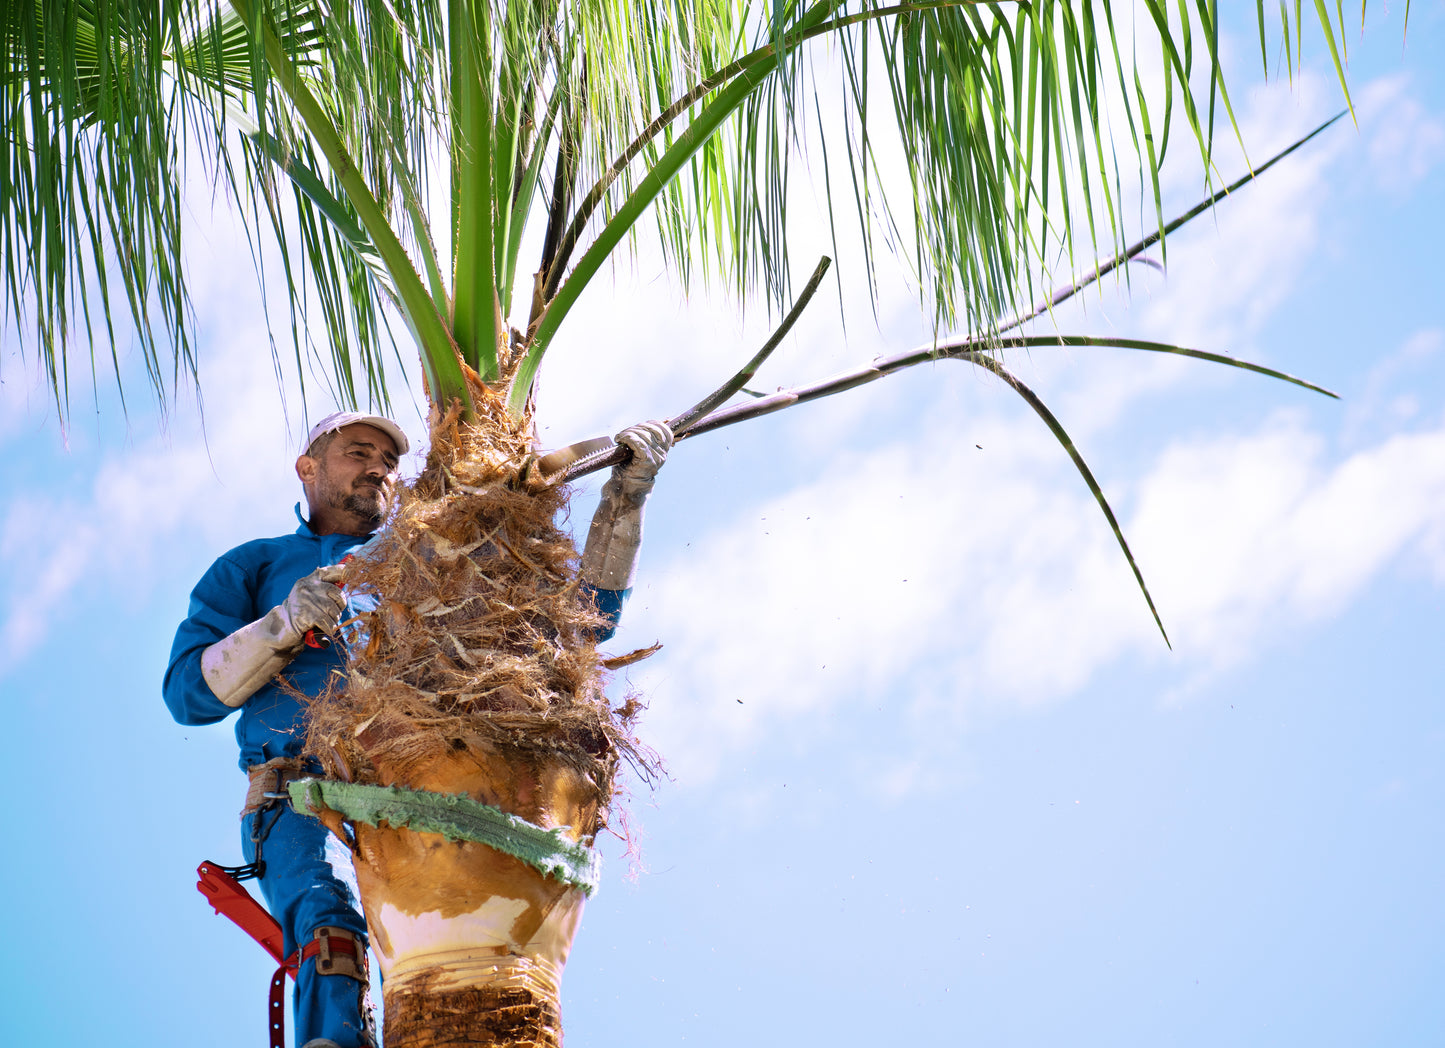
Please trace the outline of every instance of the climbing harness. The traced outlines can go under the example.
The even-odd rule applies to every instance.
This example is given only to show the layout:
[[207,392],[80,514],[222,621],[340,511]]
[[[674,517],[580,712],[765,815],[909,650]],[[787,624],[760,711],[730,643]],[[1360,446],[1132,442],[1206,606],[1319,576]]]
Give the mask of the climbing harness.
[[232,875],[237,881],[265,876],[265,864],[262,853],[265,840],[282,814],[282,802],[288,802],[290,798],[286,791],[290,783],[308,776],[302,761],[292,758],[276,758],[248,769],[248,789],[241,817],[254,814],[250,836],[254,854],[253,862],[226,870],[233,870]]
[[288,975],[294,979],[301,964],[313,958],[318,974],[345,976],[366,984],[369,980],[364,942],[354,933],[344,928],[325,926],[315,929],[312,940],[289,956],[284,955],[284,934],[278,922],[240,883],[245,880],[264,877],[263,845],[282,813],[289,783],[306,775],[301,762],[282,758],[249,769],[250,783],[242,816],[254,815],[250,839],[254,847],[254,861],[243,865],[230,867],[206,860],[197,867],[197,887],[218,914],[224,915],[260,944],[278,965],[270,983],[268,1002],[269,1048],[285,1048],[285,982]]

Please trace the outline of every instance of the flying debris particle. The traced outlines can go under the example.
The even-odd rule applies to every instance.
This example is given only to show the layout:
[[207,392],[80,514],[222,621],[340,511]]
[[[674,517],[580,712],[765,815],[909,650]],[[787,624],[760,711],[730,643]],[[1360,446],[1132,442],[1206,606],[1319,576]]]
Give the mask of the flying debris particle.
[[736,700],[738,704],[743,704],[743,700],[739,699]]
[[982,446],[980,444],[976,444],[976,448],[980,450],[982,450]]

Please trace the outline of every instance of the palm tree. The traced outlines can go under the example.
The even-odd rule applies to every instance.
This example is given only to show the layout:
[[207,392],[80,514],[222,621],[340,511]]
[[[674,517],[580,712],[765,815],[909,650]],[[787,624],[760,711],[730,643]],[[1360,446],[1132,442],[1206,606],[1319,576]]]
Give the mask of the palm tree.
[[[1247,367],[1203,350],[1078,336],[1017,336],[1014,329],[1140,252],[1197,211],[1166,223],[1158,177],[1171,136],[1191,141],[1209,180],[1215,128],[1234,119],[1220,65],[1217,7],[1142,0],[1139,16],[1156,42],[1136,57],[1134,18],[1099,2],[652,0],[582,3],[482,0],[228,0],[11,0],[0,25],[0,225],[8,310],[30,322],[63,419],[78,345],[113,346],[116,319],[135,330],[161,403],[197,368],[184,264],[182,186],[187,161],[203,163],[253,217],[253,246],[270,236],[281,248],[296,356],[316,352],[346,399],[385,403],[389,320],[398,318],[416,347],[431,412],[431,453],[377,556],[354,571],[386,597],[354,659],[348,688],[314,707],[309,744],[328,774],[301,795],[354,850],[373,937],[385,974],[388,1045],[559,1043],[557,983],[593,872],[588,845],[605,822],[619,760],[650,766],[629,730],[634,708],[609,706],[569,543],[552,523],[567,497],[562,482],[619,457],[606,440],[539,456],[530,425],[535,376],[583,291],[648,218],[676,271],[789,311],[776,337],[720,389],[672,421],[685,437],[948,355],[984,367],[1018,391],[1058,437],[1106,514],[1145,597],[1149,595],[1105,498],[1057,419],[1003,364],[1008,348],[1061,344],[1176,352]],[[877,231],[911,240],[923,299],[938,329],[968,332],[814,386],[728,408],[817,287],[825,265],[795,295],[786,234],[790,160],[802,135],[815,133],[825,158],[829,216],[856,217],[869,270]],[[1121,215],[1121,164],[1135,168],[1156,228],[1130,246]],[[883,140],[900,146],[907,183],[885,184],[877,155]],[[1051,269],[1078,256],[1101,259],[1047,292]],[[1337,70],[1344,26],[1316,5]],[[1280,9],[1285,57],[1300,49],[1301,24]],[[840,97],[841,130],[823,120],[820,92]],[[302,327],[309,288],[326,334]],[[1261,7],[1260,46],[1268,68],[1269,36]]]

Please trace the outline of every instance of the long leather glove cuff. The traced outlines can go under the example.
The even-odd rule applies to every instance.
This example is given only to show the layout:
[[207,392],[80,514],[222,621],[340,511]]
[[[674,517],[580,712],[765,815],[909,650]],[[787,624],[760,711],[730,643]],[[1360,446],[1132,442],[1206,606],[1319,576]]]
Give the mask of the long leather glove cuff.
[[641,540],[644,504],[654,485],[656,476],[674,442],[673,434],[665,422],[651,421],[632,426],[617,435],[617,441],[634,452],[627,464],[615,468],[602,490],[599,504],[590,527],[579,572],[582,579],[599,589],[624,591],[633,585]]
[[278,606],[262,617],[206,648],[201,655],[202,674],[211,690],[222,703],[233,708],[239,707],[292,660],[302,644],[302,637],[292,626],[283,606]]
[[590,527],[579,572],[581,578],[598,589],[617,590],[629,589],[633,584],[641,541],[645,500],[652,487],[652,481],[637,481],[615,475],[603,487],[600,501]]
[[239,707],[292,660],[301,648],[306,630],[316,628],[330,632],[346,604],[339,584],[343,570],[338,566],[325,566],[298,580],[283,603],[271,609],[267,614],[205,649],[201,659],[202,675],[214,694],[228,707]]

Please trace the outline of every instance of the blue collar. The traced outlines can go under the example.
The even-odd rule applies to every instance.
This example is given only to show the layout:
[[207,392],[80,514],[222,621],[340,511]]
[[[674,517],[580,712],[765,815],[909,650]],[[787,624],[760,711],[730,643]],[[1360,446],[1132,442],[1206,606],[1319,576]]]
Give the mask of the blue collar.
[[[307,519],[302,515],[299,500],[294,507],[294,512],[300,524],[295,533],[300,536],[320,539],[326,537],[317,535],[311,528]],[[377,532],[371,532],[363,536],[344,536],[355,539],[359,543],[370,539]]]
[[299,526],[295,534],[311,537],[317,537],[310,527],[308,521],[302,514],[299,501],[294,505],[294,510],[296,517],[300,523],[300,528]]

